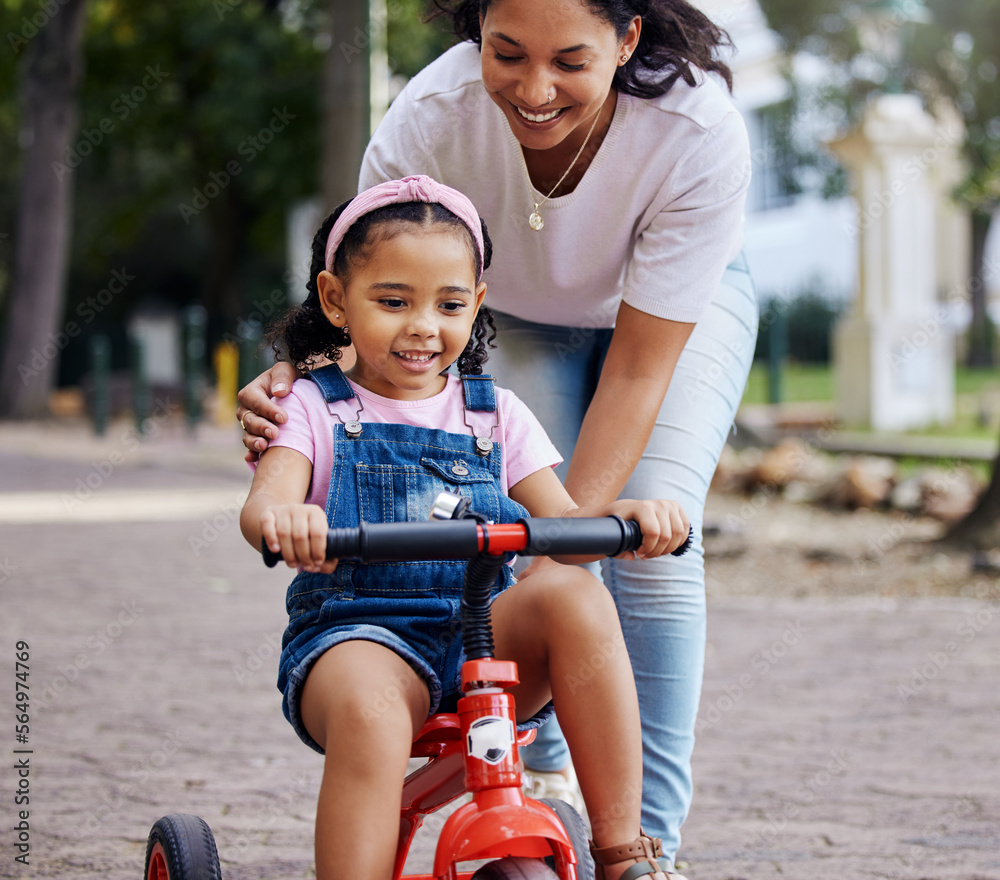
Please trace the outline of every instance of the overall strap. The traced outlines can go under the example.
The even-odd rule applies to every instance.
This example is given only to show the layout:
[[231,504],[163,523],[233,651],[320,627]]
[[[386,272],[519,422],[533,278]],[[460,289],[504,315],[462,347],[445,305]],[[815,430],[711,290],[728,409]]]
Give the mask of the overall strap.
[[320,388],[327,404],[353,398],[355,395],[338,364],[331,364],[306,372],[305,377],[315,382]]
[[[477,454],[483,457],[490,456],[493,451],[493,434],[499,424],[499,414],[497,410],[494,382],[493,377],[488,375],[463,375],[462,379],[466,413],[465,422],[472,429],[476,439],[476,448]],[[483,412],[496,413],[495,418],[489,419],[493,424],[489,426],[488,433],[476,429],[469,421],[470,412]]]
[[483,412],[496,412],[496,401],[494,387],[495,379],[489,375],[463,375],[461,379],[463,384],[465,404],[467,410]]

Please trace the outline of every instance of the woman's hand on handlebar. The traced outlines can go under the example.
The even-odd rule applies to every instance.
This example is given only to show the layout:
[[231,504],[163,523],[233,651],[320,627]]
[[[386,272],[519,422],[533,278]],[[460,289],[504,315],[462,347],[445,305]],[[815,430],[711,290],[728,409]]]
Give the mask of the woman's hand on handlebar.
[[670,553],[680,547],[689,538],[690,522],[679,502],[664,499],[650,500],[636,500],[622,499],[597,508],[580,508],[572,512],[573,516],[615,515],[627,521],[632,520],[638,523],[643,537],[642,543],[636,552],[622,554],[619,558],[653,559]]
[[278,435],[279,425],[287,422],[287,415],[271,398],[282,398],[290,392],[293,382],[303,375],[291,363],[279,362],[252,381],[237,393],[239,404],[236,415],[244,429],[243,442],[248,451],[244,458],[251,463],[267,448],[269,439],[275,439]]
[[271,551],[279,553],[290,567],[301,568],[307,572],[330,574],[336,569],[337,560],[325,560],[329,524],[324,511],[315,504],[279,504],[268,506],[260,516],[260,530],[262,538]]

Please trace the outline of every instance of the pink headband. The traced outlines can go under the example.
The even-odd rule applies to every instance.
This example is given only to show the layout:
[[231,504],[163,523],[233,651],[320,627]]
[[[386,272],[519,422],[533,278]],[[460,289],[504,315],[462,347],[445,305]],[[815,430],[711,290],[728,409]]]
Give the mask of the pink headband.
[[480,217],[471,201],[463,194],[424,175],[419,175],[381,183],[370,188],[353,198],[331,228],[325,251],[325,265],[327,270],[332,271],[334,256],[349,228],[360,218],[378,208],[392,204],[411,202],[439,203],[463,221],[472,234],[479,252],[481,266],[485,263],[484,246]]

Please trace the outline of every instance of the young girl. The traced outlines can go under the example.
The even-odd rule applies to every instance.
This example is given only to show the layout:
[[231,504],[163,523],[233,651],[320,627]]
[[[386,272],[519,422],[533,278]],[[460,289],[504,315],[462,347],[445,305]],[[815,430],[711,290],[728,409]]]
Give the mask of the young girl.
[[[326,530],[365,521],[424,520],[438,491],[456,488],[493,521],[508,522],[524,516],[618,516],[639,521],[644,538],[638,557],[658,557],[680,546],[688,534],[688,519],[675,501],[619,501],[598,507],[578,509],[551,469],[560,458],[525,405],[481,374],[491,333],[491,318],[482,305],[491,247],[484,225],[467,197],[424,176],[376,185],[340,207],[321,227],[314,241],[309,297],[272,333],[272,340],[299,368],[332,361],[294,383],[281,436],[261,457],[240,521],[245,538],[257,549],[262,539],[299,572],[288,590],[288,623],[278,675],[285,713],[303,741],[326,756],[317,812],[316,863],[318,879],[386,880],[391,875],[398,824],[398,803],[413,737],[431,712],[454,710],[463,656],[458,635],[463,563],[359,564],[324,560]],[[641,744],[636,692],[613,601],[601,583],[579,567],[543,562],[513,586],[508,567],[491,610],[497,657],[517,662],[521,680],[512,690],[522,726],[538,726],[556,704],[592,823],[598,872],[613,880],[635,864],[631,877],[660,873],[658,842],[640,834]],[[358,360],[345,375],[336,364],[342,348],[353,342]],[[595,646],[612,646],[601,669],[590,663]],[[466,380],[445,372],[455,362]],[[581,666],[594,672],[584,683],[578,673]]]

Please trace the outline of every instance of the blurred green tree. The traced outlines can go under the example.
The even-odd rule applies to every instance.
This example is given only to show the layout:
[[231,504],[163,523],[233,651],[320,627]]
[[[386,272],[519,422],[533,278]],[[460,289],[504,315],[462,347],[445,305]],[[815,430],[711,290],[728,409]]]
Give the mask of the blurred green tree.
[[[264,0],[178,0],[170,4],[150,4],[133,0],[90,0],[83,52],[87,76],[67,119],[78,118],[58,148],[42,155],[34,145],[0,172],[9,181],[22,177],[22,195],[0,200],[0,223],[13,231],[11,253],[30,244],[23,220],[15,221],[16,211],[41,202],[23,195],[30,162],[43,162],[39,177],[49,185],[75,190],[69,295],[57,281],[45,285],[57,304],[49,320],[19,318],[23,305],[37,298],[25,284],[24,269],[0,274],[0,292],[7,315],[5,357],[0,387],[17,390],[20,399],[0,398],[0,416],[44,415],[54,361],[98,327],[120,329],[123,318],[141,297],[153,295],[179,305],[197,300],[208,309],[216,332],[228,328],[262,301],[273,311],[283,284],[286,212],[291,204],[316,190],[319,148],[318,119],[322,16],[309,1],[281,4]],[[3,0],[4,33],[18,51],[0,61],[0,75],[32,80],[30,62],[67,17],[70,5],[27,0]],[[17,108],[5,94],[0,100],[0,138],[13,146],[44,101]],[[32,260],[44,266],[58,259],[58,241],[45,233],[31,248]],[[9,266],[12,254],[0,252],[0,259]]]
[[431,5],[429,0],[386,0],[388,13],[387,26],[388,59],[391,70],[396,75],[408,78],[413,76],[453,44],[456,38],[446,31],[444,23],[438,19],[429,19]]
[[[787,53],[801,52],[828,59],[832,73],[819,89],[805,94],[800,83],[793,93],[799,102],[806,101],[841,119],[844,128],[856,120],[874,91],[903,90],[921,95],[932,115],[946,104],[963,118],[966,130],[962,150],[966,164],[966,176],[954,196],[970,212],[973,244],[969,280],[972,320],[969,334],[968,365],[987,366],[995,364],[995,333],[986,308],[985,245],[992,218],[1000,203],[1000,76],[1000,3],[955,3],[950,0],[926,0],[926,21],[910,21],[925,11],[918,0],[759,0],[770,27],[781,37]],[[872,35],[877,40],[901,43],[902,54],[894,64],[871,47]]]
[[[79,193],[74,261],[82,277],[99,286],[113,266],[124,264],[138,289],[181,302],[198,300],[221,326],[231,325],[274,286],[283,271],[286,212],[291,203],[315,191],[318,163],[318,99],[321,50],[317,44],[321,22],[313,15],[286,16],[280,4],[255,0],[177,0],[170,4],[151,4],[135,0],[91,0],[93,7],[87,39],[88,72],[77,155],[70,151],[59,173],[79,175]],[[105,121],[114,130],[85,157],[87,132]]]
[[[0,307],[5,357],[0,386],[18,392],[0,399],[0,415],[43,415],[58,360],[63,383],[76,383],[85,367],[85,337],[98,330],[123,338],[126,318],[140,300],[154,297],[176,307],[198,301],[210,311],[210,332],[217,338],[247,314],[272,314],[287,287],[285,249],[287,211],[297,200],[316,194],[321,179],[321,119],[347,97],[323,86],[323,66],[344,39],[364,59],[368,26],[333,30],[346,6],[342,0],[180,0],[165,5],[131,0],[0,0],[0,30],[11,51],[0,53],[0,137],[5,161],[0,164]],[[436,57],[454,38],[425,21],[425,0],[385,0],[389,61],[393,73],[407,78]],[[29,60],[63,32],[75,3],[85,30],[76,45],[78,89],[64,88],[56,106],[36,98],[19,102],[13,82],[30,80]],[[21,196],[29,178],[77,197],[62,208],[66,220],[35,223],[37,239],[25,238],[17,209],[51,205],[51,199]],[[37,141],[25,150],[35,114],[48,107],[64,124],[63,139],[42,154]],[[18,247],[25,249],[27,266],[44,278],[45,298],[25,286],[31,272],[13,270]],[[72,230],[63,247],[69,257],[60,264],[59,221]],[[335,147],[348,138],[342,129],[326,137]],[[354,0],[352,14],[359,16],[367,0]],[[74,55],[64,48],[53,53],[67,61]],[[341,173],[354,184],[357,168]],[[29,160],[39,170],[28,176]]]
[[[920,94],[932,115],[946,101],[965,121],[965,137],[962,150],[966,163],[966,176],[955,192],[955,198],[971,212],[972,250],[969,285],[972,320],[969,335],[968,365],[981,367],[995,365],[995,330],[987,312],[985,246],[993,217],[1000,202],[1000,4],[991,2],[958,3],[953,0],[925,0],[930,14],[922,24],[909,22],[923,10],[921,0],[870,0],[853,3],[840,0],[759,0],[770,27],[779,34],[788,53],[804,52],[830,60],[832,74],[814,97],[818,105],[841,115],[845,126],[857,118],[870,94],[890,88]],[[991,479],[973,511],[949,530],[946,540],[964,546],[993,549],[1000,538],[1000,453],[993,463]],[[877,12],[877,38],[900,41],[903,51],[895,64],[888,65],[861,35],[870,13]]]
[[[82,50],[86,0],[69,0],[62,6],[28,8],[26,4],[9,2],[3,4],[5,34],[11,55],[21,57],[21,78],[17,89],[5,88],[0,120],[10,123],[18,118],[16,139],[23,151],[16,202],[3,205],[10,211],[6,222],[18,230],[7,261],[19,290],[10,307],[0,346],[0,415],[34,416],[44,414],[47,395],[38,396],[52,387],[59,355],[69,338],[59,327],[67,266],[67,245],[73,192],[71,182],[51,174],[50,164],[59,158],[76,131],[77,90],[82,76]],[[4,81],[14,81],[14,65],[5,58]]]

